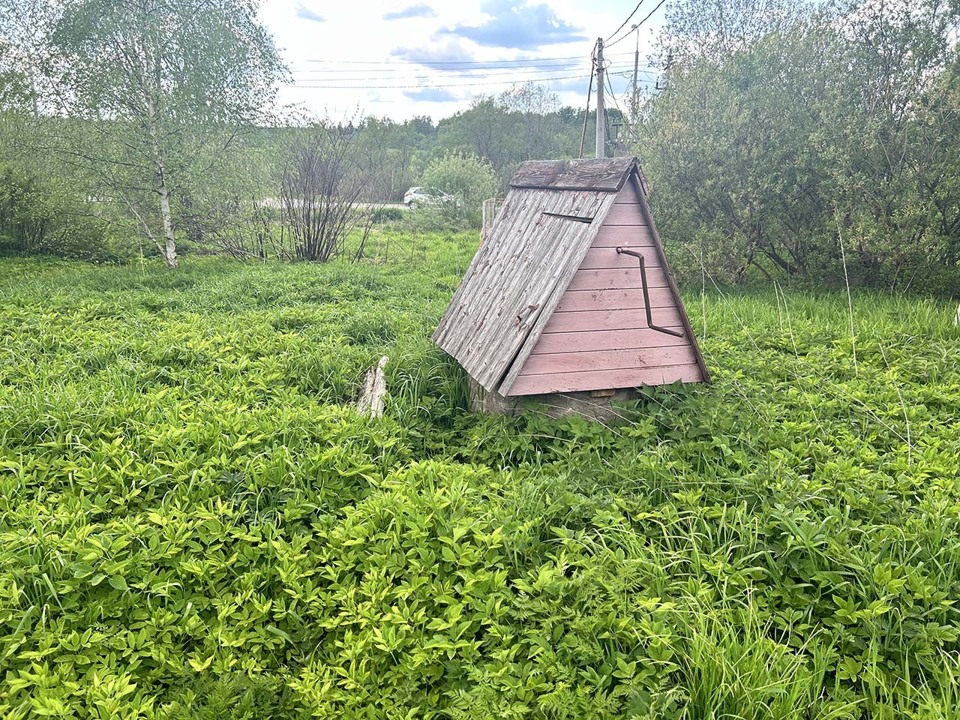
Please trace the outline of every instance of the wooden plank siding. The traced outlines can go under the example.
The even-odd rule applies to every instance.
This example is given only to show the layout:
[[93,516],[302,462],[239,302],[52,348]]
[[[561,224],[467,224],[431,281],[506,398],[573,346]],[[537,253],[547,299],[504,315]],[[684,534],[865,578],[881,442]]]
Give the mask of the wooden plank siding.
[[[624,388],[681,381],[694,383],[703,379],[695,347],[685,328],[686,318],[675,294],[636,186],[629,183],[622,188],[576,273],[547,321],[542,334],[509,390],[511,396]],[[655,324],[685,333],[680,338],[648,328],[638,258],[616,252],[617,247],[628,248],[644,255],[652,316]]]
[[[648,326],[645,309],[603,309],[594,311],[555,312],[549,319],[544,329],[544,334],[553,333],[582,332],[631,329],[642,329]],[[682,320],[678,309],[674,306],[652,309],[651,313],[655,324],[661,327],[682,328]]]
[[[580,270],[573,278],[568,286],[568,291],[581,290],[585,291],[632,288],[643,290],[638,266],[629,268],[601,270]],[[647,268],[647,280],[648,288],[669,288],[668,278],[662,268]]]
[[[609,308],[634,309],[643,310],[644,306],[643,294],[641,288],[619,288],[606,290],[569,290],[562,296],[555,312],[588,311],[604,310]],[[651,308],[675,307],[675,301],[668,287],[649,289]]]
[[509,183],[512,188],[564,190],[590,190],[608,192],[617,192],[622,188],[628,176],[637,166],[637,161],[633,158],[620,157],[602,160],[530,161],[522,163]]
[[695,363],[676,366],[668,366],[652,368],[638,368],[626,370],[600,370],[592,369],[582,372],[542,375],[521,375],[513,386],[510,395],[516,396],[640,387],[646,385],[662,385],[677,382],[702,382],[702,375],[698,365]]
[[[542,335],[531,356],[538,354],[553,354],[566,352],[575,353],[583,352],[666,347],[688,345],[687,339],[649,329],[637,329],[589,332],[585,333],[559,333]],[[671,328],[682,331],[682,327]]]
[[[644,200],[647,190],[636,158],[590,160],[524,163],[515,175],[504,206],[474,258],[432,338],[455,359],[482,388],[503,396],[531,395],[617,389],[675,382],[710,381],[667,263],[657,231]],[[618,247],[643,254],[653,323],[682,333],[680,338],[648,327],[638,258],[616,252]]]
[[[549,317],[592,242],[593,237],[616,198],[615,194],[585,190],[561,192],[531,189],[512,190],[486,241],[481,246],[433,337],[444,350],[457,359],[468,373],[487,390],[496,390],[517,357],[524,354],[523,347],[533,331],[537,338],[542,330],[541,317]],[[597,217],[597,224],[573,221],[560,217],[569,215]]]
[[650,347],[601,351],[566,352],[531,355],[525,366],[523,376],[584,371],[600,366],[610,369],[625,369],[697,364],[693,350],[688,343],[670,347]]

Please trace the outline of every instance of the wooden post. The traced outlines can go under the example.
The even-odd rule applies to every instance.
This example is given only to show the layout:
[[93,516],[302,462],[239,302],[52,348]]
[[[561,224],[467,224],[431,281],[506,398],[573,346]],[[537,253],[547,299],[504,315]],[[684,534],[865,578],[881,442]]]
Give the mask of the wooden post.
[[[633,77],[632,98],[632,114],[631,121],[635,127],[639,124],[637,119],[639,106],[638,83],[639,55],[639,25],[636,24],[631,27],[636,33],[636,45]],[[632,139],[636,142],[636,137]]]

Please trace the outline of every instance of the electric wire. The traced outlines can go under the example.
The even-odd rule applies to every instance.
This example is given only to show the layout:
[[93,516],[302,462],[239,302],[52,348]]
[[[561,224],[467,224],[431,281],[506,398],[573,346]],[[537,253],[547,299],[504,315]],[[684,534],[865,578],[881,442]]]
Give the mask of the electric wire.
[[[660,1],[653,10],[638,23],[636,25],[633,29],[637,29],[643,25],[665,4],[666,0],[660,0]],[[630,32],[609,43],[605,47],[612,47],[630,36]]]
[[588,120],[590,105],[590,100],[592,96],[594,76],[595,74],[596,64],[595,59],[591,64],[591,69],[585,110],[583,120],[583,124],[579,149],[579,153],[578,157],[582,159],[583,155]]
[[501,86],[507,84],[514,84],[528,81],[549,82],[579,79],[583,75],[567,75],[554,77],[505,79],[498,81],[493,81],[470,83],[451,83],[400,85],[395,84],[387,85],[331,85],[295,83],[291,84],[285,84],[284,87],[294,87],[302,89],[326,89],[357,90],[380,89],[394,89],[401,90],[410,89],[425,90],[449,88],[489,86]]
[[606,85],[612,99],[614,106],[618,111],[620,113],[621,119],[629,135],[635,136],[634,129],[626,114],[621,108],[609,78],[609,74],[605,74]]
[[[547,74],[518,73],[500,74],[480,74],[451,77],[439,77],[426,75],[406,76],[328,77],[294,76],[290,85],[321,85],[333,87],[350,87],[362,84],[367,84],[380,86],[389,85],[404,86],[417,83],[429,86],[448,84],[462,84],[467,85],[478,82],[495,84],[504,82],[513,83],[541,82],[546,83],[571,77],[570,73],[576,73],[573,77],[580,77],[585,67],[578,69],[572,68],[568,71],[557,71]],[[618,77],[632,77],[632,70],[629,74],[625,71],[612,73]],[[655,74],[644,71],[644,75],[652,79]]]
[[627,18],[615,32],[610,34],[606,40],[605,39],[605,44],[618,34],[630,21],[643,4],[644,0],[640,0],[634,9]]
[[[547,65],[537,65],[526,68],[521,66],[513,67],[474,67],[458,69],[446,68],[435,70],[440,73],[450,74],[458,74],[478,72],[490,72],[511,73],[523,69],[527,69],[531,71],[554,72],[558,70],[568,70],[581,68],[585,64],[581,61],[575,62],[558,63]],[[333,69],[319,68],[315,69],[311,68],[294,69],[294,74],[315,75],[322,75],[370,73],[389,73],[393,74],[406,72],[412,69],[411,67],[386,67],[382,68],[341,68]]]
[[[504,60],[489,60],[437,61],[426,58],[418,59],[401,58],[381,61],[345,60],[309,59],[305,61],[314,64],[368,65],[381,65],[395,68],[398,64],[421,65],[428,67],[460,65],[477,66],[487,65],[492,66],[533,65],[543,62],[578,61],[583,60],[582,56],[568,56],[564,57],[535,58]],[[621,56],[625,57],[634,55],[633,53],[626,52],[610,54],[612,57]]]

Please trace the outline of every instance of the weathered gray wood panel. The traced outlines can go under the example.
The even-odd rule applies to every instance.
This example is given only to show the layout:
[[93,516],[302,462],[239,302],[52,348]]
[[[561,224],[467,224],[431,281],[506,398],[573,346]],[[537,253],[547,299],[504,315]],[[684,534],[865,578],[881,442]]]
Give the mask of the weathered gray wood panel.
[[552,161],[531,161],[522,163],[510,183],[512,188],[565,190],[593,190],[605,192],[616,192],[620,190],[631,172],[637,165],[636,158],[612,158],[606,159],[566,160]]
[[[468,373],[488,390],[495,390],[542,316],[549,317],[616,196],[606,193],[590,191],[512,190],[487,239],[474,259],[434,335],[434,339],[444,350],[457,359]],[[597,223],[585,223],[564,219],[570,215],[596,217]]]
[[[681,302],[670,285],[663,259],[643,211],[643,200],[632,182],[623,188],[574,278],[548,322],[536,346],[520,371],[517,381],[510,390],[511,395],[594,389],[611,390],[631,385],[597,386],[598,378],[617,383],[658,384],[662,381],[688,380],[693,376],[686,366],[694,366],[699,371],[697,352],[692,337],[685,332],[681,338],[648,328],[638,258],[616,253],[616,245],[643,242],[643,247],[632,247],[645,256],[651,311],[655,325],[683,331],[685,318]],[[572,289],[585,283],[590,284],[601,273],[618,273],[607,279],[621,279],[628,286],[594,290]],[[664,368],[667,375],[656,375]],[[657,282],[659,286],[650,288],[651,282]]]

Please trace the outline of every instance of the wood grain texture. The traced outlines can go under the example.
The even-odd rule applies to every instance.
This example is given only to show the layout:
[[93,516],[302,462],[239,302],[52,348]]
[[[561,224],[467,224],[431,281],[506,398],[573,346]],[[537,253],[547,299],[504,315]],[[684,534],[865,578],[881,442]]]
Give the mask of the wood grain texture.
[[[642,286],[638,267],[600,270],[582,270],[575,275],[568,286],[567,290],[595,290],[625,288],[634,288],[639,290]],[[664,288],[669,287],[667,276],[663,268],[647,268],[647,274],[648,288]]]
[[696,364],[695,354],[691,346],[688,344],[675,346],[638,348],[625,350],[570,352],[531,355],[525,364],[520,377],[535,375],[637,368],[648,368],[692,364]]
[[655,247],[655,242],[648,226],[603,226],[593,243],[592,249],[622,247],[639,250]]
[[637,368],[622,370],[593,371],[524,376],[518,378],[509,391],[508,396],[519,396],[581,391],[639,387],[647,385],[662,385],[677,382],[701,382],[704,376],[696,363],[682,365],[653,368]]
[[563,160],[549,161],[530,161],[522,163],[510,182],[510,188],[562,190],[592,190],[606,192],[617,192],[622,188],[628,176],[637,165],[636,158],[611,158],[605,159]]
[[[640,329],[648,327],[644,310],[628,309],[622,310],[582,311],[578,312],[556,312],[549,318],[544,329],[545,333],[570,332],[581,332],[626,329]],[[654,324],[664,327],[682,327],[682,319],[676,305],[652,310]]]
[[[639,276],[640,270],[639,259],[630,255],[617,253],[615,247],[591,247],[585,255],[580,266],[580,270],[632,268]],[[661,260],[654,247],[646,248],[632,248],[644,255],[645,264],[648,273],[653,269],[661,267]]]
[[[555,312],[566,312],[592,310],[643,309],[644,305],[642,290],[629,288],[619,288],[606,290],[567,291],[561,298]],[[649,291],[651,308],[673,307],[675,302],[669,288],[654,288]]]
[[615,204],[605,221],[605,225],[610,226],[637,226],[648,225],[638,202],[630,203]]
[[589,191],[512,190],[486,241],[479,250],[434,335],[435,341],[447,352],[459,361],[466,371],[486,389],[494,391],[540,320],[551,313],[601,224],[576,222],[544,214],[598,216],[601,222],[615,198],[613,194]]
[[[582,352],[683,346],[690,343],[686,337],[680,338],[645,328],[642,329],[623,329],[607,331],[576,332],[570,333],[545,333],[541,336],[533,354],[550,354],[568,352]],[[683,331],[679,326],[671,329]]]

